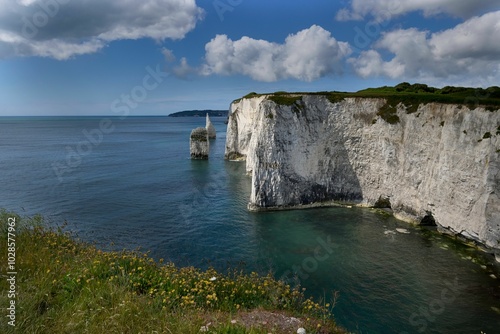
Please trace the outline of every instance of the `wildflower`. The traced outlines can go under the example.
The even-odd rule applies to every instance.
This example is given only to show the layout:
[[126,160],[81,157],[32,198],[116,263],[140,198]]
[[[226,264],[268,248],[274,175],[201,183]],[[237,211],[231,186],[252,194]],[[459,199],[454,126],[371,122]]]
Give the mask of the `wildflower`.
[[217,278],[214,276],[209,279],[211,281],[215,281]]

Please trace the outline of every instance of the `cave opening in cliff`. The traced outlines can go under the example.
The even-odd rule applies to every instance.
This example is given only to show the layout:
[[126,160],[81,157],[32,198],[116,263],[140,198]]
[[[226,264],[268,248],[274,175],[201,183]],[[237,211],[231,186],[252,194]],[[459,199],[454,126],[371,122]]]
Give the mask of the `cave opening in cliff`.
[[424,216],[420,222],[420,225],[423,226],[437,226],[436,222],[432,214],[433,213],[427,212],[426,216]]

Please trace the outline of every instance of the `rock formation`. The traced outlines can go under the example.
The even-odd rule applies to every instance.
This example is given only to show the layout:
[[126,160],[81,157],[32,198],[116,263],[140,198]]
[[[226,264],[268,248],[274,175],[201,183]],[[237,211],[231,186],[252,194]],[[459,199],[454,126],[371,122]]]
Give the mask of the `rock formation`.
[[190,137],[190,153],[192,159],[208,159],[209,155],[209,142],[207,128],[199,127],[192,130]]
[[209,139],[215,139],[216,137],[216,132],[215,128],[212,123],[209,117],[208,112],[206,115],[206,131],[207,129]]
[[380,112],[387,101],[382,98],[349,97],[333,102],[320,94],[296,95],[296,102],[280,104],[270,100],[268,95],[240,99],[232,104],[228,125],[225,155],[227,159],[246,158],[247,171],[252,175],[252,187],[249,208],[257,210],[295,207],[343,201],[369,206],[391,207],[395,216],[403,220],[427,224],[434,223],[445,230],[480,242],[500,251],[500,111],[488,111],[481,107],[471,109],[465,105],[432,103],[422,104],[410,111],[401,103],[394,108],[391,118],[384,117]]

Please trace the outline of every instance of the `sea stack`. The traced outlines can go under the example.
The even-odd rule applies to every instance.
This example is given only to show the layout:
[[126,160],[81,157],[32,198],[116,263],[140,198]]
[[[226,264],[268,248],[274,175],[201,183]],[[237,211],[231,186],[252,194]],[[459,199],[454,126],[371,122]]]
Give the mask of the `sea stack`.
[[215,128],[212,123],[209,117],[208,112],[206,115],[206,131],[207,129],[209,139],[215,139],[216,137],[216,132]]
[[192,130],[190,137],[190,153],[192,159],[208,159],[209,153],[209,144],[207,128],[199,127]]

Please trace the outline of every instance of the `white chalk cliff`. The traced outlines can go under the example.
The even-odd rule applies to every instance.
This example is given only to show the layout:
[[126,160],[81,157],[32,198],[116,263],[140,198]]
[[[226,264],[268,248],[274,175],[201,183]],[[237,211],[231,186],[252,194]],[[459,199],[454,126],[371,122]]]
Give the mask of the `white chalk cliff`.
[[334,104],[322,95],[304,95],[293,105],[279,105],[264,96],[240,99],[232,104],[227,131],[226,159],[246,159],[247,170],[252,176],[252,187],[249,209],[284,208],[333,201],[346,201],[372,207],[380,198],[388,201],[396,217],[408,221],[420,222],[431,216],[440,227],[500,250],[500,111],[490,112],[481,107],[472,110],[462,105],[432,103],[419,105],[417,112],[409,113],[401,103],[397,109],[398,122],[390,124],[376,114],[386,101],[380,98],[346,98]]
[[190,137],[190,154],[192,159],[208,159],[209,155],[210,146],[207,128],[199,127],[192,130]]
[[206,115],[206,131],[207,129],[209,139],[215,139],[216,137],[216,130],[209,117],[208,112]]

